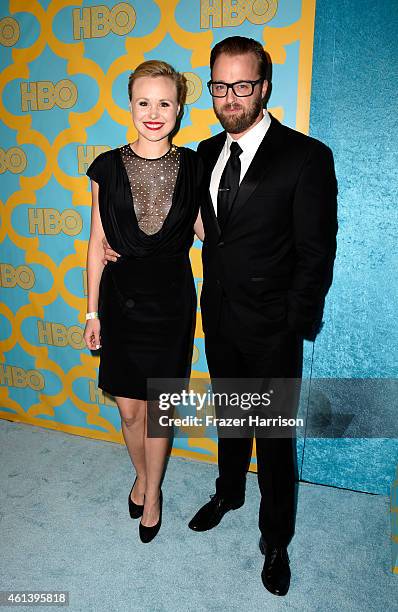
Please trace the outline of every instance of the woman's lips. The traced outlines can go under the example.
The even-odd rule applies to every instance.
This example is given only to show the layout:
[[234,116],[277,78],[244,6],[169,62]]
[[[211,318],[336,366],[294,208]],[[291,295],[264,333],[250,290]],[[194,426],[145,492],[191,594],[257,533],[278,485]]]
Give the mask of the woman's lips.
[[144,122],[144,125],[149,129],[154,131],[158,130],[162,128],[164,124],[163,123],[155,122]]

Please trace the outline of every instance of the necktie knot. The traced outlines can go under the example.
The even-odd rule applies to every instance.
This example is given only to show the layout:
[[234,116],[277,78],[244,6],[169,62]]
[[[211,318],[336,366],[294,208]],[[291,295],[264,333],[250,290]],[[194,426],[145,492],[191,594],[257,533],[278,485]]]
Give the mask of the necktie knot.
[[234,141],[234,142],[231,143],[230,148],[230,153],[232,157],[238,158],[243,151],[238,143]]

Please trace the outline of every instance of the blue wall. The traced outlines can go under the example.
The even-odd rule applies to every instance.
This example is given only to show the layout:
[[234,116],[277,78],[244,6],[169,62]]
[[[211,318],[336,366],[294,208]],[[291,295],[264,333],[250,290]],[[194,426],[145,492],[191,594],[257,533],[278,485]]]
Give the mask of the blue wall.
[[[315,343],[312,377],[385,378],[388,391],[382,402],[372,401],[356,405],[353,410],[371,416],[373,410],[384,411],[383,415],[396,423],[397,405],[396,387],[387,380],[397,375],[397,233],[397,57],[398,5],[392,1],[348,0],[335,2],[317,0],[311,104],[310,134],[327,143],[334,152],[339,188],[339,231],[334,283],[327,299],[324,329]],[[301,478],[307,480],[375,492],[387,493],[398,462],[398,439],[377,438],[371,439],[305,440]]]

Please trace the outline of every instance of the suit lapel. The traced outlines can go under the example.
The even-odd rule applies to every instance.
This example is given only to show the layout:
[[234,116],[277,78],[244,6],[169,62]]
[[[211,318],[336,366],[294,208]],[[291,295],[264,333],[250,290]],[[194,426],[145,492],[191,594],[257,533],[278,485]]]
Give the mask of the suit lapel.
[[[281,124],[271,114],[271,123],[241,183],[224,228],[224,234],[226,230],[231,217],[235,216],[244,206],[254,191],[263,179],[266,173],[269,161],[273,156],[273,149],[280,133]],[[205,169],[205,174],[204,179],[207,185],[205,202],[204,203],[208,211],[210,217],[219,235],[221,232],[211,197],[210,192],[210,187],[211,175],[225,142],[226,136],[225,131],[215,137],[211,147],[206,147],[204,163]]]
[[210,186],[211,176],[225,142],[226,136],[226,132],[223,132],[218,135],[217,139],[212,147],[206,151],[205,171],[206,173],[205,179],[207,187],[206,194],[206,200],[205,204],[208,210],[209,215],[215,226],[219,235],[221,233],[210,192]]
[[232,216],[234,216],[240,211],[264,177],[266,173],[269,161],[272,157],[273,145],[280,123],[271,116],[271,123],[263,139],[260,144],[254,157],[240,185],[239,189],[232,205],[226,227]]

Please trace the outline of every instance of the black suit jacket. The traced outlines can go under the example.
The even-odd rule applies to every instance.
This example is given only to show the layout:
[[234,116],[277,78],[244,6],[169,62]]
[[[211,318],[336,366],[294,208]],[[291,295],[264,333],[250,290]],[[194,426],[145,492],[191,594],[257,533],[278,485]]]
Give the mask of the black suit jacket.
[[204,275],[201,297],[202,324],[205,334],[217,334],[223,300],[228,300],[236,323],[234,334],[248,340],[258,341],[278,331],[291,328],[307,339],[314,339],[321,325],[325,297],[331,284],[336,248],[337,218],[337,187],[332,152],[328,147],[319,141],[287,127],[271,116],[271,124],[255,156],[242,181],[225,228],[221,234],[209,191],[211,174],[227,137],[225,132],[201,142],[197,150],[205,167],[202,212],[205,235],[202,252]]

